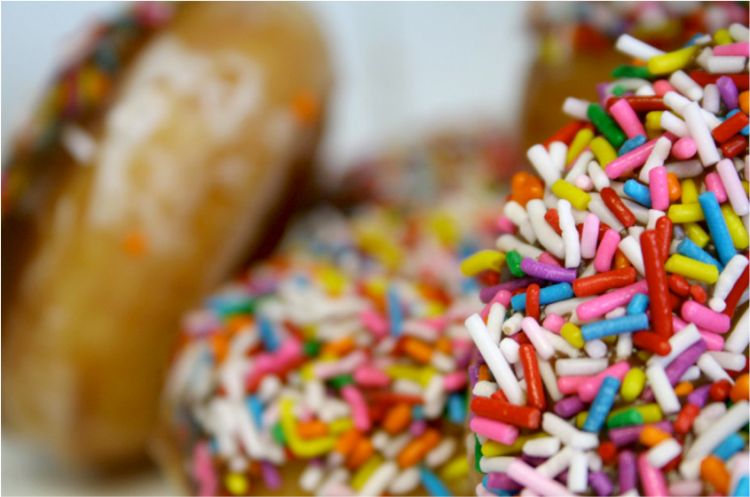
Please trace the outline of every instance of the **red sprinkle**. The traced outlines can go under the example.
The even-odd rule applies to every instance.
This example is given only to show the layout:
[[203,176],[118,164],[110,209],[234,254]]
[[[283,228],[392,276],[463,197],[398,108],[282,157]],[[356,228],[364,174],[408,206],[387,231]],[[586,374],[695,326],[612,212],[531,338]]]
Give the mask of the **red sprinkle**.
[[547,210],[544,217],[546,222],[549,224],[558,235],[562,235],[561,229],[559,225],[559,216],[556,209],[552,208]]
[[541,421],[541,411],[537,408],[525,406],[519,406],[499,401],[495,399],[483,397],[475,397],[471,399],[470,408],[473,413],[479,416],[507,423],[518,427],[532,429],[538,429]]
[[735,114],[723,122],[712,131],[712,135],[717,142],[721,143],[725,142],[738,133],[749,123],[748,117],[741,111],[735,113]]
[[636,224],[637,220],[635,216],[623,202],[615,190],[609,186],[600,191],[601,198],[612,213],[625,227],[630,227]]
[[539,321],[540,309],[540,289],[539,285],[534,283],[528,286],[526,292],[526,315],[535,319]]
[[685,435],[690,431],[694,421],[700,412],[700,408],[693,404],[688,403],[680,411],[674,423],[674,429],[677,434]]
[[722,402],[728,397],[731,390],[732,386],[728,380],[721,380],[712,384],[709,390],[709,397],[713,400],[718,402]]
[[611,442],[607,440],[601,443],[597,449],[600,457],[605,465],[612,464],[616,461],[618,453],[616,446]]
[[662,260],[666,261],[669,256],[671,241],[672,241],[673,223],[667,216],[662,216],[657,221],[655,227],[657,243],[660,249],[662,256]]
[[694,80],[701,86],[705,86],[709,84],[715,84],[718,79],[723,76],[729,77],[734,83],[739,91],[748,90],[749,86],[750,78],[747,74],[710,74],[702,70],[693,70],[689,72],[690,77]]
[[[658,240],[658,232],[651,230],[647,230],[641,234],[640,240],[648,288],[650,316],[654,331],[670,349],[669,344],[665,341],[673,334],[672,319],[672,308],[670,304],[670,295],[667,276],[664,266],[664,259],[661,252],[662,247]],[[664,345],[654,342],[652,346],[663,350]],[[655,351],[661,355],[666,355]]]
[[537,360],[536,352],[534,346],[530,344],[522,344],[519,349],[519,357],[521,361],[527,386],[527,405],[543,410],[545,409],[546,405],[544,390]]
[[581,129],[588,126],[588,123],[580,121],[571,121],[563,126],[559,129],[543,142],[544,147],[548,148],[551,143],[557,141],[569,144]]
[[682,297],[687,297],[690,293],[690,285],[688,281],[683,276],[675,274],[670,274],[668,278],[668,284],[671,291],[678,295]]
[[748,145],[748,140],[741,135],[735,135],[735,136],[723,144],[722,144],[720,148],[726,158],[732,158],[736,156],[746,150]]
[[723,313],[731,317],[733,316],[737,305],[742,295],[747,288],[750,280],[750,266],[747,266],[742,275],[729,293],[725,301],[726,307]]
[[583,297],[601,294],[608,289],[619,288],[635,282],[637,277],[636,268],[628,267],[621,269],[617,269],[580,278],[573,281],[572,286],[574,293],[576,297]]
[[707,300],[707,294],[704,288],[699,285],[695,284],[690,287],[690,294],[692,298],[696,301],[701,304],[705,304]]
[[664,103],[662,97],[658,96],[627,96],[625,97],[609,97],[606,103],[607,110],[620,99],[624,98],[633,109],[635,112],[663,111],[668,109]]
[[633,334],[633,343],[636,347],[663,356],[668,355],[671,351],[671,346],[668,341],[668,340],[652,332],[646,331],[640,331]]

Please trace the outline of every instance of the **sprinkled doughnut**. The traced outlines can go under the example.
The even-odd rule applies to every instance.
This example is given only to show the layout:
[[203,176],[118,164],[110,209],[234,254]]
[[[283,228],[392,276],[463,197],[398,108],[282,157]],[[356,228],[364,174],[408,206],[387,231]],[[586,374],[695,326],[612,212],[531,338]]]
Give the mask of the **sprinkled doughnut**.
[[108,22],[98,24],[56,76],[29,126],[21,133],[3,178],[3,415],[8,425],[32,435],[67,461],[111,466],[142,456],[156,416],[158,393],[181,315],[266,239],[267,221],[287,200],[286,188],[306,169],[300,165],[312,155],[329,80],[326,52],[317,28],[305,11],[295,5],[208,3],[186,4],[139,4]]
[[575,120],[545,143],[532,146],[527,155],[541,185],[523,199],[506,203],[499,225],[506,231],[496,241],[496,251],[482,247],[481,255],[503,261],[505,267],[488,269],[500,283],[481,284],[480,297],[486,306],[464,322],[477,350],[469,371],[471,394],[468,425],[474,436],[473,465],[477,495],[559,496],[564,495],[748,495],[748,424],[750,417],[748,382],[748,245],[748,27],[737,22],[710,35],[699,34],[673,52],[664,52],[629,35],[621,35],[615,46],[638,61],[613,73],[614,77],[637,72],[642,80],[638,90],[621,89],[620,79],[602,85],[598,102],[569,99],[562,108]]

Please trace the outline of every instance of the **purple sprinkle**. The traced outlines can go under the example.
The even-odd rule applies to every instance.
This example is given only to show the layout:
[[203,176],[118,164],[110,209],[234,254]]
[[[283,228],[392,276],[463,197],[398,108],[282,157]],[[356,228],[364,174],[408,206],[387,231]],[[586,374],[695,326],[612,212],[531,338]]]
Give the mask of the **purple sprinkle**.
[[606,497],[612,494],[613,488],[613,484],[608,476],[602,471],[589,472],[589,482],[594,490],[598,496]]
[[609,90],[611,84],[602,82],[596,84],[596,89],[599,102],[602,107],[606,108],[606,101],[610,95]]
[[705,385],[695,389],[695,390],[688,395],[687,399],[688,403],[693,404],[700,408],[702,408],[706,403],[709,395],[710,385]]
[[619,492],[622,494],[627,492],[632,489],[636,488],[637,480],[637,473],[636,458],[632,451],[622,451],[618,456],[618,470]]
[[468,370],[469,374],[470,383],[472,386],[476,384],[478,382],[478,378],[479,366],[477,363],[474,363],[470,365]]
[[522,278],[512,280],[490,287],[482,288],[480,291],[480,300],[484,303],[490,302],[499,291],[506,290],[511,292],[527,286],[532,283],[540,283],[540,280],[533,278]]
[[534,467],[538,466],[547,460],[549,458],[536,456],[531,456],[526,454],[522,454],[522,460],[531,466]]
[[517,491],[523,488],[519,485],[505,473],[489,473],[487,476],[487,481],[486,485],[488,489],[497,490]]
[[674,431],[671,423],[667,421],[661,421],[647,425],[631,426],[613,429],[609,430],[609,439],[615,446],[619,447],[630,444],[638,440],[640,433],[644,426],[653,426],[670,433]]
[[[705,342],[703,340],[699,340],[680,354],[665,368],[665,372],[672,386],[676,385],[689,368],[696,363],[699,358],[707,349]],[[643,396],[643,400],[647,402],[652,401],[654,398],[652,390],[649,386],[644,392]]]
[[427,427],[426,421],[422,420],[418,420],[413,422],[410,426],[410,434],[415,437],[417,437],[424,433]]
[[523,271],[530,276],[539,278],[544,280],[558,282],[571,282],[575,280],[577,276],[577,269],[568,269],[537,261],[528,257],[524,257],[521,262],[520,266]]
[[577,414],[585,409],[585,405],[578,396],[571,396],[562,399],[555,404],[554,408],[554,412],[558,415],[564,418],[569,418]]
[[266,487],[272,490],[275,490],[281,488],[282,480],[278,471],[272,464],[264,460],[261,464],[262,473],[264,482]]
[[738,90],[733,80],[727,76],[722,76],[717,79],[716,83],[722,99],[726,105],[730,110],[738,107]]
[[557,480],[562,483],[562,484],[567,485],[568,479],[568,469],[566,469],[556,477]]

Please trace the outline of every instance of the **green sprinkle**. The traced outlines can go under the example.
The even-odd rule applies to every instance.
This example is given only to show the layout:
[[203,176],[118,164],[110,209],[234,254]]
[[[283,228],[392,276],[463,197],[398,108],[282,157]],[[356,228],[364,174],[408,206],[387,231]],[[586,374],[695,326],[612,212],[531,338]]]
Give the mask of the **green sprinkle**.
[[619,79],[620,78],[635,78],[648,79],[652,77],[646,66],[642,66],[620,65],[613,70],[611,74],[613,78]]
[[626,91],[624,87],[620,85],[615,85],[611,90],[614,96],[618,96],[618,97],[622,96],[625,92]]
[[303,343],[303,351],[306,356],[311,357],[315,357],[319,355],[321,347],[320,341],[310,340]]
[[480,444],[477,436],[475,434],[474,438],[475,442],[474,451],[474,468],[477,473],[482,473],[480,466],[480,460],[482,457],[481,448],[481,444]]
[[594,125],[615,149],[619,149],[626,140],[626,136],[617,124],[599,104],[590,103],[587,112],[587,116]]
[[280,445],[286,445],[286,439],[280,422],[273,425],[271,432],[273,439]]
[[340,389],[346,386],[354,383],[353,377],[349,374],[345,374],[343,375],[339,375],[332,378],[330,380],[331,385],[335,388]]
[[629,409],[615,414],[607,420],[607,428],[615,428],[638,425],[642,425],[644,421],[643,416],[637,409]]
[[512,275],[519,278],[523,277],[526,275],[520,266],[522,260],[522,256],[516,250],[512,250],[506,253],[506,263]]

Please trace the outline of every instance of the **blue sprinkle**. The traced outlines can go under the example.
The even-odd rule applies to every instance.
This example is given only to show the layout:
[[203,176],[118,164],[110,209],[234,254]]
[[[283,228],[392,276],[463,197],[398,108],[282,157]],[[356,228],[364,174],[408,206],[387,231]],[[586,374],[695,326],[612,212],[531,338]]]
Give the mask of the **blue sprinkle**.
[[431,496],[451,496],[452,494],[441,480],[432,472],[423,466],[420,466],[419,470],[422,484]]
[[448,416],[451,422],[458,424],[463,424],[466,416],[466,400],[463,395],[457,393],[453,393],[448,397],[447,406]]
[[722,441],[720,445],[714,449],[713,454],[714,454],[725,462],[735,454],[743,449],[745,444],[744,440],[738,433],[733,433]]
[[597,394],[591,405],[587,416],[583,426],[583,430],[588,432],[597,433],[600,431],[611,409],[620,386],[620,380],[612,376],[607,376],[603,381]]
[[698,261],[716,266],[720,273],[723,269],[723,266],[707,252],[698,246],[693,241],[688,238],[684,238],[677,247],[677,252],[682,255]]
[[423,406],[419,405],[414,405],[412,408],[412,416],[413,420],[420,420],[424,419],[424,410]]
[[685,47],[688,47],[693,45],[701,38],[706,35],[701,33],[697,33],[691,37],[685,45]]
[[644,207],[651,208],[651,200],[649,188],[641,183],[633,179],[630,179],[625,182],[623,192],[629,197]]
[[733,496],[740,496],[747,497],[750,493],[750,477],[745,473],[738,481],[734,489]]
[[719,204],[713,192],[708,191],[699,195],[699,201],[714,245],[718,254],[719,259],[722,264],[726,265],[733,256],[736,255],[736,251],[722,214],[720,208]]
[[[540,290],[539,300],[541,305],[545,305],[560,301],[569,299],[574,297],[574,293],[570,283],[559,283],[545,287]],[[521,293],[511,297],[511,304],[513,309],[517,311],[524,311],[526,308],[526,293]]]
[[249,395],[246,400],[247,406],[258,429],[262,429],[262,422],[263,406],[259,398],[254,395]]
[[264,315],[259,315],[258,320],[259,334],[266,350],[272,352],[276,351],[279,346],[278,337],[275,332],[272,323]]
[[639,313],[641,314],[626,315],[621,317],[589,323],[581,327],[581,332],[584,340],[588,341],[612,335],[648,329],[649,325],[647,313]]
[[391,333],[397,337],[401,335],[403,326],[403,315],[400,301],[395,289],[393,286],[388,288],[387,295],[387,307],[391,328]]
[[629,139],[623,143],[618,152],[618,156],[621,156],[633,150],[646,143],[646,136],[639,134]]
[[649,299],[647,295],[642,293],[638,293],[633,296],[627,307],[626,311],[628,315],[640,314],[645,313],[648,307],[649,303]]

